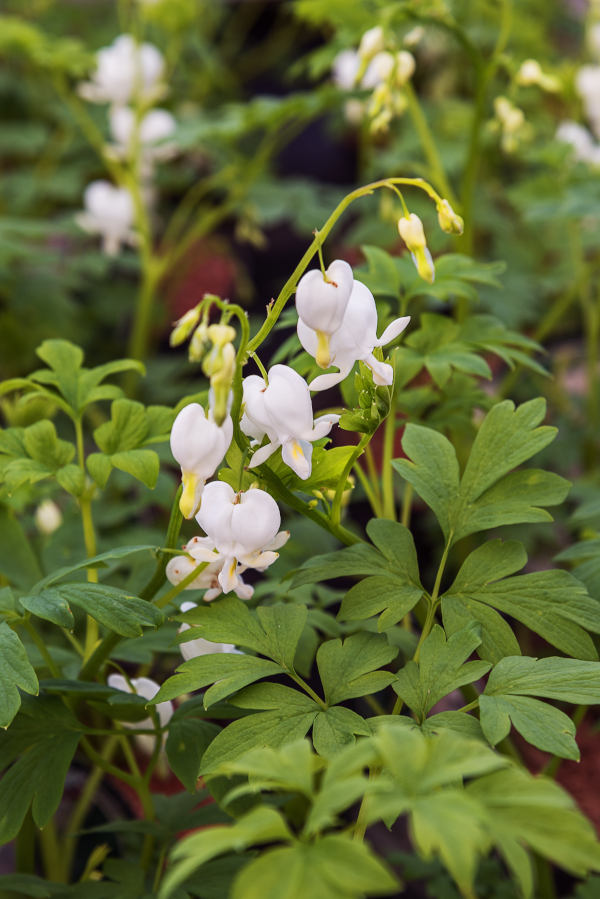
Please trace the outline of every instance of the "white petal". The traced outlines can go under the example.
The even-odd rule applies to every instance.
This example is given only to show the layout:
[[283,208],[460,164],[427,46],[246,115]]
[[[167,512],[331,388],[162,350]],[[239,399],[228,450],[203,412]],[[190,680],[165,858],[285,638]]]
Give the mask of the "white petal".
[[272,550],[276,550],[280,548],[287,542],[290,537],[290,531],[283,530],[278,533],[270,543],[264,546],[264,551]]
[[229,557],[231,558],[226,559],[222,569],[218,576],[218,580],[224,593],[228,593],[234,590],[238,583],[239,579],[237,575],[237,559]]
[[282,459],[301,479],[305,480],[311,475],[311,460],[313,447],[310,441],[291,439],[283,443],[282,448]]
[[371,353],[364,361],[367,366],[371,369],[374,383],[379,386],[390,386],[393,382],[394,371],[392,366],[377,360]]
[[341,372],[328,374],[320,375],[313,380],[309,385],[310,390],[317,391],[328,389],[343,381],[348,372]]
[[392,341],[406,328],[410,321],[410,316],[406,316],[397,319],[387,326],[380,338],[376,342],[375,346],[379,346],[383,347]]
[[313,441],[317,440],[327,435],[330,431],[333,425],[338,423],[341,415],[333,414],[327,414],[315,419],[314,427],[310,435],[306,435],[306,439]]
[[253,468],[263,463],[277,450],[280,445],[280,442],[271,442],[262,447],[256,451],[255,451],[247,468]]

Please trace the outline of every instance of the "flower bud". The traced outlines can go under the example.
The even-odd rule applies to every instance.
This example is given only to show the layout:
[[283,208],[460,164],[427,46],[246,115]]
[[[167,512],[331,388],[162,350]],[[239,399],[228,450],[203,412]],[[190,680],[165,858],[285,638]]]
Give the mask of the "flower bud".
[[190,335],[199,320],[200,314],[200,308],[197,306],[188,311],[174,323],[173,329],[171,333],[169,342],[171,347],[177,346],[184,342]]
[[404,86],[412,77],[414,73],[416,65],[414,56],[408,51],[402,50],[397,53],[395,60],[396,65],[395,72],[395,79],[398,87]]
[[210,347],[210,341],[208,337],[208,325],[203,320],[194,331],[188,349],[188,358],[190,362],[201,362]]
[[45,535],[50,535],[56,531],[62,524],[63,518],[60,508],[54,501],[46,498],[37,508],[35,514],[35,522],[36,526],[40,532]]
[[522,86],[531,86],[535,85],[549,92],[557,92],[560,88],[560,82],[556,77],[545,74],[542,69],[538,61],[534,59],[527,59],[522,64],[516,76],[516,83]]
[[384,49],[385,39],[383,28],[380,26],[375,26],[364,33],[360,41],[358,52],[362,60],[369,61],[378,53]]
[[412,213],[407,217],[403,217],[398,222],[398,231],[410,252],[419,276],[429,283],[433,283],[435,275],[434,263],[430,252],[427,247],[422,222],[416,214]]
[[444,199],[437,205],[438,219],[441,228],[445,233],[461,235],[464,229],[464,222],[461,216],[457,215],[452,208],[448,200]]

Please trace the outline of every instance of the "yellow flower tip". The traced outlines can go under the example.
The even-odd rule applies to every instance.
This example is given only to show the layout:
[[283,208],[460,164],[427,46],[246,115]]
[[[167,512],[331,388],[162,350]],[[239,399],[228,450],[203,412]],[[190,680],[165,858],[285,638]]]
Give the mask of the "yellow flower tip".
[[441,228],[445,233],[461,235],[464,230],[464,221],[462,217],[455,213],[448,201],[444,199],[437,205],[438,219]]
[[419,276],[428,283],[433,284],[435,279],[435,270],[433,260],[430,252],[426,247],[415,251],[413,257]]
[[200,314],[200,308],[197,306],[187,311],[180,319],[175,322],[170,337],[169,342],[171,347],[177,346],[184,342],[190,335],[198,322]]
[[329,340],[329,335],[321,331],[316,331],[318,344],[317,342],[316,362],[319,367],[324,369],[328,368],[331,363]]
[[191,519],[196,513],[200,506],[200,500],[196,501],[196,492],[198,484],[198,477],[190,472],[182,472],[182,482],[183,490],[180,498],[179,507],[184,518]]
[[224,345],[233,341],[236,335],[235,329],[231,325],[213,324],[208,327],[207,332],[209,338],[213,344],[219,347],[223,347]]

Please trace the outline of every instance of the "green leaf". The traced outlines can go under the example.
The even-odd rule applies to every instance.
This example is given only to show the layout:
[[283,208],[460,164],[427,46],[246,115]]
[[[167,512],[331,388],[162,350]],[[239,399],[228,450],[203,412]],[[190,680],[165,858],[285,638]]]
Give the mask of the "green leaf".
[[367,526],[367,532],[374,545],[358,544],[336,552],[314,557],[295,573],[292,582],[292,587],[348,575],[369,575],[349,590],[342,603],[338,616],[344,620],[363,620],[381,612],[378,625],[380,631],[390,627],[405,616],[416,604],[424,592],[419,579],[418,563],[413,539],[409,530],[401,524],[391,521],[372,519]]
[[279,747],[288,742],[303,738],[307,733],[321,707],[311,699],[298,691],[279,684],[263,683],[248,687],[235,697],[233,704],[241,708],[268,709],[231,722],[213,741],[203,756],[201,774],[211,774],[224,762],[236,759],[251,749],[261,746]]
[[140,544],[142,545],[125,546],[117,547],[97,555],[93,557],[87,558],[76,563],[56,569],[49,575],[35,583],[34,590],[39,591],[70,575],[83,569],[102,567],[105,562],[123,559],[131,555],[144,551],[149,551],[155,554],[159,547],[148,544]]
[[598,657],[593,641],[583,628],[596,633],[600,630],[599,604],[587,594],[584,585],[565,570],[540,571],[518,576],[505,577],[525,565],[526,556],[521,544],[515,541],[492,540],[486,543],[468,556],[442,602],[444,615],[460,609],[460,615],[468,615],[482,624],[482,637],[486,642],[485,656],[496,661],[502,648],[507,649],[506,629],[498,625],[498,619],[489,620],[487,608],[491,607],[518,620],[562,651],[572,656],[594,660]]
[[39,688],[36,674],[28,659],[26,651],[18,637],[6,622],[0,622],[0,727],[6,728],[10,724],[17,712],[21,703],[18,687],[31,694],[37,694]]
[[8,508],[0,506],[0,529],[2,536],[0,543],[0,572],[12,584],[23,589],[28,589],[41,576],[41,572],[38,561],[25,534],[21,525]]
[[0,875],[0,895],[9,896],[16,893],[20,896],[34,897],[34,899],[47,899],[57,893],[63,891],[64,887],[59,884],[49,882],[42,878],[34,875],[22,874],[9,874],[7,875]]
[[553,863],[582,878],[590,871],[600,869],[600,847],[593,826],[577,809],[571,797],[555,783],[543,777],[535,777],[513,766],[503,771],[499,771],[480,778],[467,786],[467,793],[478,800],[485,811],[488,830],[502,853],[506,856],[505,846],[526,845]]
[[334,758],[345,746],[355,742],[355,735],[369,735],[371,730],[367,722],[359,715],[350,709],[340,706],[335,706],[320,712],[314,720],[312,737],[315,750],[320,756],[327,759]]
[[484,735],[492,745],[496,745],[509,734],[512,724],[525,740],[540,749],[558,756],[579,761],[580,755],[575,739],[576,728],[571,719],[559,709],[527,696],[514,696],[507,693],[507,695],[484,695],[479,696],[480,720]]
[[74,625],[74,617],[66,600],[58,591],[52,590],[45,590],[41,594],[25,596],[20,599],[20,602],[23,607],[38,617],[49,621],[61,627],[72,629]]
[[423,720],[429,710],[442,698],[459,687],[477,680],[490,670],[491,665],[484,661],[466,661],[481,642],[478,624],[472,622],[446,639],[443,628],[435,624],[431,632],[422,644],[418,663],[412,660],[398,673],[392,686],[401,699]]
[[600,704],[600,663],[567,659],[559,657],[548,657],[540,659],[529,657],[504,658],[490,673],[485,690],[486,695],[497,695],[509,693],[515,695],[532,695],[579,704]]
[[291,835],[282,815],[276,810],[266,807],[257,807],[248,812],[230,826],[214,826],[187,837],[180,841],[175,847],[171,855],[174,864],[167,870],[157,899],[168,899],[177,887],[198,868],[210,859],[230,850],[240,850],[248,846],[290,839]]
[[249,649],[271,658],[287,669],[293,668],[293,662],[297,646],[305,626],[307,613],[306,606],[293,603],[281,603],[261,607],[255,612],[249,609],[247,605],[236,597],[228,595],[211,604],[201,606],[185,614],[182,619],[200,629],[201,636],[210,641],[220,643],[229,643]]
[[511,524],[553,520],[541,506],[560,504],[568,491],[568,482],[556,475],[536,470],[527,470],[509,474],[510,470],[543,449],[556,436],[556,429],[539,425],[545,414],[545,401],[540,398],[523,404],[516,409],[512,401],[506,400],[492,407],[480,427],[459,485],[458,464],[453,446],[443,435],[414,424],[407,424],[402,444],[408,459],[394,460],[393,465],[409,482],[434,512],[446,539],[451,543],[480,530]]
[[231,899],[304,899],[308,896],[320,899],[361,899],[365,896],[386,895],[397,892],[399,884],[390,870],[375,856],[367,845],[342,834],[326,834],[312,844],[297,843],[292,846],[269,850],[243,868],[235,879]]
[[327,703],[333,705],[349,699],[381,691],[395,679],[391,672],[375,670],[392,661],[398,653],[397,647],[391,646],[385,636],[361,632],[348,636],[344,641],[337,639],[324,642],[317,652],[317,663]]
[[429,428],[410,423],[406,426],[401,446],[409,459],[393,460],[394,467],[414,488],[435,514],[447,541],[454,527],[454,517],[459,495],[459,466],[453,446],[444,436]]
[[151,700],[152,704],[172,699],[210,684],[214,685],[204,694],[204,705],[206,709],[235,692],[261,678],[282,673],[283,669],[280,665],[268,660],[242,654],[216,652],[191,659],[185,662],[176,669],[177,673],[163,683],[158,694]]
[[192,717],[183,717],[176,714],[169,723],[168,737],[165,746],[170,768],[189,792],[195,792],[199,773],[202,756],[209,745],[219,732],[219,727],[211,722]]
[[139,447],[148,433],[148,426],[145,408],[141,403],[127,399],[116,399],[111,406],[111,419],[95,429],[94,434],[94,439],[100,450],[108,455],[125,452]]
[[0,781],[0,844],[10,841],[19,831],[27,810],[31,804],[34,822],[40,828],[45,826],[58,807],[63,793],[65,779],[80,738],[81,732],[78,722],[59,700],[52,697],[40,698],[23,703],[23,709],[6,734],[0,734],[0,768],[12,763]]
[[87,456],[86,463],[87,468],[91,476],[101,489],[105,487],[112,470],[112,465],[111,458],[102,453],[92,453]]
[[158,455],[153,450],[143,449],[134,449],[113,454],[110,458],[111,464],[116,468],[131,475],[151,489],[155,487],[159,472],[159,462]]
[[41,420],[26,428],[23,435],[25,450],[31,458],[44,464],[52,470],[62,467],[72,459],[75,453],[75,447],[69,442],[60,440],[57,436],[54,424],[48,420]]
[[59,469],[56,473],[56,477],[57,481],[62,488],[74,496],[77,497],[81,496],[85,488],[85,477],[84,473],[80,467],[74,464],[68,464]]
[[122,590],[97,583],[73,583],[58,586],[52,589],[47,597],[45,590],[32,592],[31,595],[43,604],[55,602],[57,595],[70,604],[78,606],[106,627],[122,636],[128,637],[141,636],[143,627],[156,627],[163,621],[163,615],[155,606]]

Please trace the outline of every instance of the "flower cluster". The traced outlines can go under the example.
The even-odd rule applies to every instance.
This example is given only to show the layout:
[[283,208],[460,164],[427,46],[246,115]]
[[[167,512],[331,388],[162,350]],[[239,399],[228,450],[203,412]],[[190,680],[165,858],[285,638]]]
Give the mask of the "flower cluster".
[[[188,541],[181,553],[170,560],[165,571],[172,584],[204,590],[204,601],[211,601],[222,593],[234,592],[241,599],[250,599],[254,589],[241,577],[247,570],[265,571],[278,557],[277,550],[288,540],[289,532],[279,530],[281,521],[277,503],[267,492],[257,487],[236,491],[227,483],[217,480],[207,484],[231,445],[234,427],[230,412],[232,383],[236,365],[235,334],[225,309],[220,324],[208,324],[209,309],[214,297],[209,295],[174,324],[170,343],[177,346],[191,337],[190,354],[197,334],[195,353],[211,383],[208,414],[198,403],[189,403],[178,414],[171,430],[171,450],[180,467],[183,488],[179,507],[186,518],[194,517],[204,533]],[[318,269],[305,273],[296,286],[299,341],[322,368],[336,367],[339,371],[318,376],[309,384],[292,367],[277,363],[267,372],[260,363],[261,375],[253,374],[242,379],[239,431],[250,440],[251,457],[245,456],[247,469],[257,468],[280,449],[282,460],[301,480],[311,477],[313,443],[327,436],[341,416],[329,413],[315,418],[310,393],[339,384],[350,372],[357,360],[371,369],[374,385],[392,385],[393,367],[374,352],[394,340],[408,324],[409,317],[397,318],[377,337],[378,320],[375,300],[367,286],[354,278],[351,266],[337,259],[325,271]],[[442,210],[447,219],[458,219],[448,205]],[[217,415],[216,408],[225,402],[225,415]],[[219,399],[219,391],[228,391],[228,400]]]
[[600,167],[600,21],[591,21],[586,30],[587,43],[593,62],[581,67],[575,75],[575,89],[581,99],[584,113],[589,123],[591,130],[581,124],[571,120],[561,122],[556,133],[556,139],[570,145],[572,149],[572,155],[575,161],[586,163]]
[[[176,125],[174,117],[165,109],[151,107],[165,92],[164,77],[165,61],[159,49],[150,43],[137,43],[133,36],[126,34],[116,38],[112,45],[100,49],[96,56],[96,68],[90,80],[79,86],[79,95],[93,103],[110,104],[108,115],[110,131],[113,143],[104,148],[108,159],[124,161],[131,166],[140,181],[141,195],[146,204],[151,204],[152,192],[150,186],[154,163],[173,154],[173,146],[166,141],[174,132]],[[102,236],[104,252],[112,256],[120,250],[121,245],[134,242],[135,203],[129,189],[102,180],[90,183],[84,194],[84,210],[76,219],[82,230]]]
[[365,117],[369,118],[371,130],[375,133],[387,130],[394,116],[402,114],[406,106],[406,101],[401,89],[411,80],[415,70],[415,58],[407,49],[386,49],[386,36],[381,26],[375,26],[363,34],[357,50],[349,49],[344,50],[336,56],[332,69],[332,77],[335,84],[343,90],[350,91],[357,87],[372,92],[370,98],[365,102],[355,98],[346,102],[346,116],[352,123],[358,123]]
[[196,537],[183,548],[187,555],[174,557],[167,565],[167,578],[176,585],[186,578],[203,562],[206,566],[188,588],[208,587],[204,600],[208,602],[222,593],[234,592],[240,599],[249,599],[253,594],[253,588],[244,582],[241,575],[248,569],[263,571],[279,558],[276,551],[289,539],[289,531],[280,531],[281,518],[277,503],[269,494],[257,487],[236,493],[230,485],[220,481],[213,481],[205,487],[201,507],[195,518],[207,536],[203,538]]

